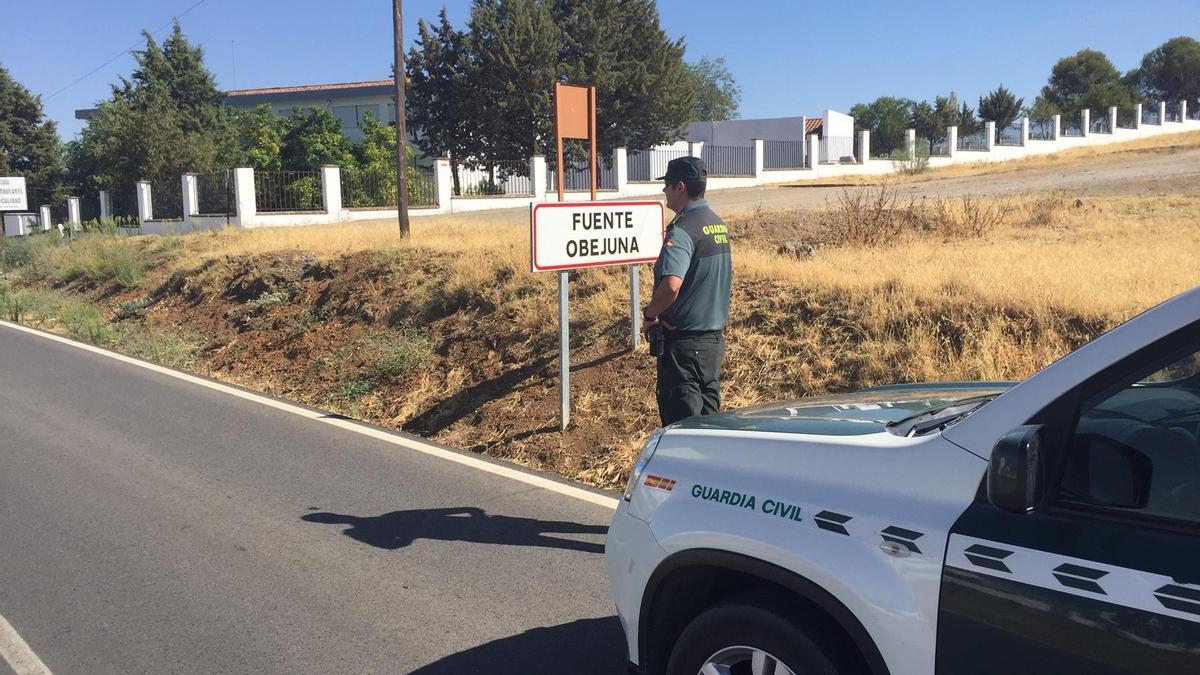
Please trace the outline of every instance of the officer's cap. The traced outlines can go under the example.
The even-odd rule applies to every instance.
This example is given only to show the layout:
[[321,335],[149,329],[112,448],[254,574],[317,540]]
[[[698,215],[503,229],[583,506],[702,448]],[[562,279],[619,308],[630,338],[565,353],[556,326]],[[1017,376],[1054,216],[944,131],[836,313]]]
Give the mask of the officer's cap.
[[688,183],[706,181],[707,173],[703,160],[692,155],[671,160],[668,164],[666,174],[656,179],[670,182],[683,181]]

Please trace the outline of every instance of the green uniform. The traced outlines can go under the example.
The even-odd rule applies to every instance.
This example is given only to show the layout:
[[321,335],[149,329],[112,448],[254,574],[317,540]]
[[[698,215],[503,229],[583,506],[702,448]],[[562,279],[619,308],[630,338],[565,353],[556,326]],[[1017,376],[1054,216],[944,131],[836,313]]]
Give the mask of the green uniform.
[[658,361],[657,398],[661,421],[665,425],[695,415],[705,415],[717,412],[720,406],[720,374],[725,348],[723,330],[728,320],[731,294],[732,264],[729,232],[725,224],[708,206],[706,200],[697,200],[679,213],[668,227],[666,239],[655,265],[655,287],[666,276],[676,276],[683,281],[678,297],[660,318],[674,328],[665,331],[665,351]]

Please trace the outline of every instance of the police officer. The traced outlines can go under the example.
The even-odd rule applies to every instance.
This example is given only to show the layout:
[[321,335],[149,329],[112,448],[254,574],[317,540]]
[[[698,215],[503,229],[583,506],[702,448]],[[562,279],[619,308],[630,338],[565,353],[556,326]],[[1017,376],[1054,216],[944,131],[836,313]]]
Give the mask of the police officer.
[[662,424],[666,425],[690,416],[713,414],[720,408],[720,375],[725,349],[723,331],[728,319],[731,293],[732,263],[728,228],[709,207],[705,199],[707,173],[703,161],[695,156],[671,160],[663,177],[666,204],[676,215],[668,226],[665,241],[654,267],[655,282],[652,300],[642,311],[647,332],[662,327],[665,344],[657,366],[657,401]]

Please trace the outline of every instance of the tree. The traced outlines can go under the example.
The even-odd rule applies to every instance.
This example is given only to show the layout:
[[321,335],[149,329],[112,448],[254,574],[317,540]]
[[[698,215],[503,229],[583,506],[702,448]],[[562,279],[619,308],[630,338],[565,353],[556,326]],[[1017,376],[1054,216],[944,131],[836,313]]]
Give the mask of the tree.
[[692,86],[696,94],[696,103],[691,121],[715,121],[735,119],[739,116],[741,92],[732,75],[726,66],[724,56],[713,59],[704,56],[698,61],[688,66],[692,82]]
[[998,88],[979,99],[978,110],[980,118],[995,123],[995,133],[998,140],[1003,130],[1013,123],[1021,114],[1024,98],[1018,98],[1001,84]]
[[1134,104],[1134,95],[1121,80],[1121,75],[1102,52],[1084,49],[1071,56],[1059,60],[1053,68],[1047,84],[1042,90],[1041,98],[1061,112],[1065,124],[1079,121],[1082,110],[1087,109],[1106,112],[1109,106],[1128,107]]
[[960,105],[955,92],[950,92],[948,96],[937,96],[933,105],[923,101],[912,105],[911,114],[911,125],[916,131],[918,137],[928,140],[930,147],[947,139],[947,127],[956,126],[960,136],[975,134],[981,126],[975,117],[973,109],[964,102]]
[[214,78],[204,65],[202,49],[189,44],[176,21],[172,34],[159,46],[148,32],[143,32],[147,47],[134,53],[137,66],[130,77],[112,88],[112,97],[98,105],[97,112],[82,131],[79,145],[69,155],[73,163],[72,174],[83,178],[86,184],[77,187],[90,191],[102,188],[113,192],[114,205],[120,210],[132,210],[133,182],[145,179],[157,184],[178,185],[180,174],[188,172],[205,172],[232,166],[239,158],[237,133],[232,112],[223,105],[223,94],[217,89]]
[[[448,156],[453,166],[467,161],[478,150],[477,141],[478,135],[472,112],[476,103],[470,60],[465,34],[452,28],[445,7],[440,12],[438,25],[435,32],[421,19],[418,23],[419,38],[409,54],[406,65],[407,75],[410,79],[407,117],[410,129],[416,136],[416,144],[427,156]],[[458,171],[453,171],[454,193],[461,194]]]
[[260,170],[279,170],[281,166],[281,158],[284,136],[287,132],[289,118],[276,115],[268,104],[262,104],[252,111],[241,111],[236,114],[240,145],[245,162],[253,168]]
[[354,167],[353,145],[342,131],[342,122],[324,108],[308,109],[293,108],[292,116],[287,120],[287,127],[282,139],[280,164],[282,168],[288,170],[313,170],[328,164],[349,167]]
[[490,160],[521,159],[535,153],[547,154],[552,147],[551,112],[553,84],[559,80],[560,33],[555,23],[547,0],[474,0],[471,10],[467,40],[473,63],[471,123],[479,132],[478,152]]
[[872,152],[881,155],[886,155],[897,149],[904,147],[906,133],[912,121],[915,102],[910,99],[883,96],[868,104],[859,103],[852,107],[849,114],[854,117],[856,128],[870,130]]
[[683,40],[671,40],[662,29],[655,0],[557,0],[555,17],[561,29],[561,51],[557,58],[566,82],[596,85],[598,101],[597,110],[598,151],[608,160],[614,147],[625,147],[637,150],[677,140],[695,110],[695,93],[690,72],[683,59],[685,48]]
[[1151,101],[1188,101],[1189,109],[1200,104],[1200,42],[1190,37],[1183,36],[1170,39],[1144,56],[1140,66],[1132,74],[1141,93]]
[[[47,201],[59,201],[65,197],[62,183],[64,176],[63,151],[54,122],[45,119],[40,97],[32,95],[24,86],[14,80],[5,68],[0,67],[0,175],[25,176],[27,187],[40,191],[30,197],[34,202]],[[30,207],[35,208],[41,204],[31,202]]]

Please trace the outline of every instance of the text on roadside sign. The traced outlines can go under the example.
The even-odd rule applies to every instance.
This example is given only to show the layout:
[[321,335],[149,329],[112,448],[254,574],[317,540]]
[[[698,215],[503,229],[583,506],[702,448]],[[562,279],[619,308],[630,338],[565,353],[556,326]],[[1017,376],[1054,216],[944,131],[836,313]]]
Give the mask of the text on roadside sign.
[[664,212],[662,204],[656,201],[638,202],[590,202],[535,204],[531,210],[531,258],[533,271],[558,271],[576,268],[651,262],[657,258],[664,236]]

